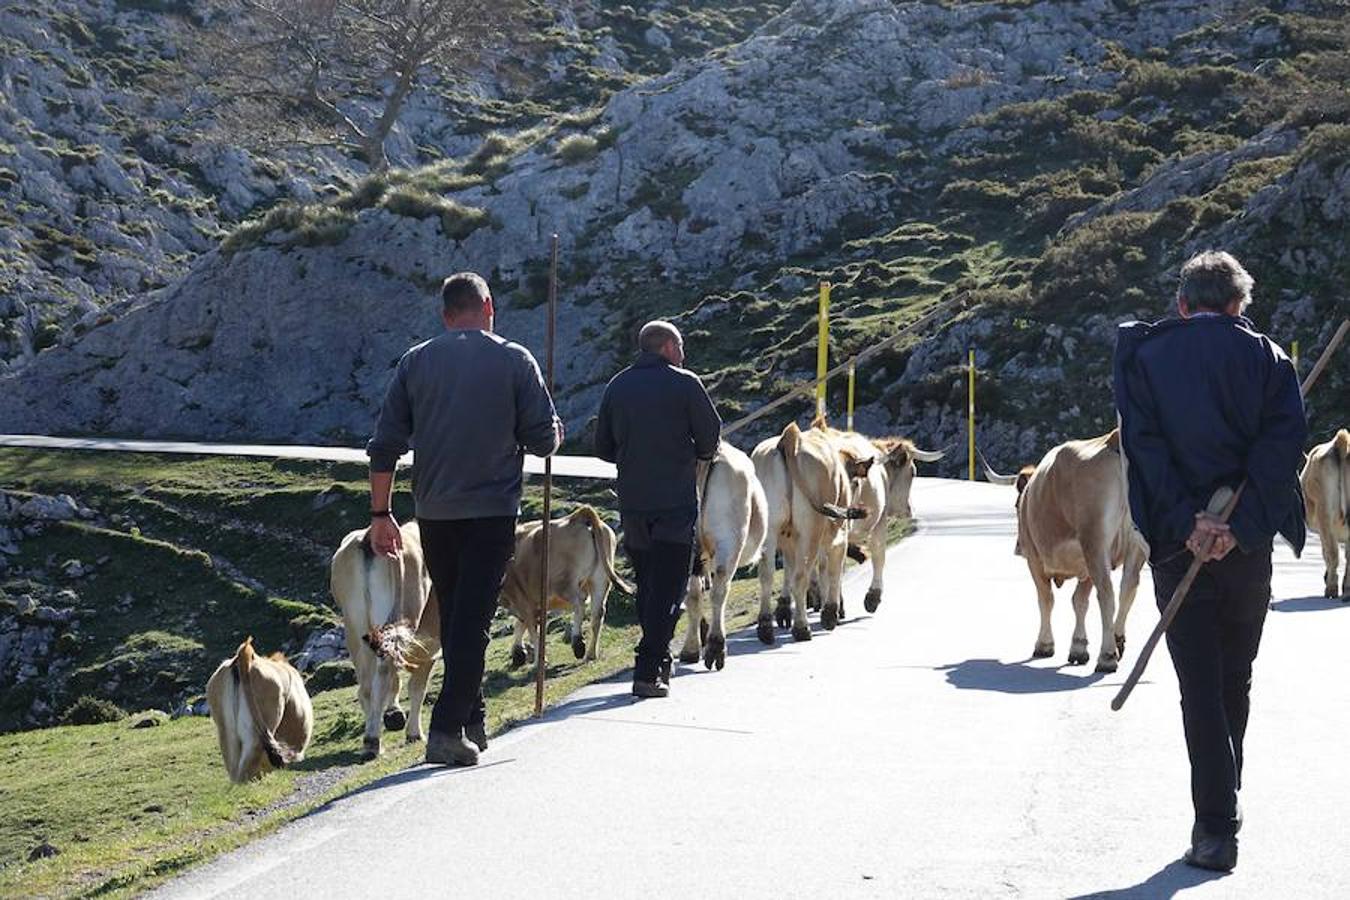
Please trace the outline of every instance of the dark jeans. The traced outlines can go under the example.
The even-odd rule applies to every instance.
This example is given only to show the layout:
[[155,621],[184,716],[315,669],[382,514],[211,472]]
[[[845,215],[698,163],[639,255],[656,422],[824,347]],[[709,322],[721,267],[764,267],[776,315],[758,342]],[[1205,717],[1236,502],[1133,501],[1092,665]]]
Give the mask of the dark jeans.
[[662,668],[672,664],[669,649],[691,573],[696,509],[668,512],[622,514],[625,547],[634,568],[637,593],[637,612],[642,635],[635,654],[634,681],[656,682]]
[[498,604],[500,590],[515,549],[515,517],[497,517],[459,520],[419,520],[424,558],[439,599],[441,640],[445,672],[441,691],[432,711],[430,731],[457,735],[465,725],[484,721],[485,712],[482,684],[490,625]]
[[[1243,741],[1247,725],[1253,661],[1257,655],[1271,592],[1271,550],[1268,546],[1249,554],[1235,548],[1226,558],[1203,566],[1166,637],[1180,687],[1183,721],[1191,768],[1191,785],[1196,827],[1208,835],[1233,835],[1237,824],[1237,791],[1241,785]],[[1178,557],[1152,567],[1158,606],[1165,607],[1193,558],[1184,552]]]

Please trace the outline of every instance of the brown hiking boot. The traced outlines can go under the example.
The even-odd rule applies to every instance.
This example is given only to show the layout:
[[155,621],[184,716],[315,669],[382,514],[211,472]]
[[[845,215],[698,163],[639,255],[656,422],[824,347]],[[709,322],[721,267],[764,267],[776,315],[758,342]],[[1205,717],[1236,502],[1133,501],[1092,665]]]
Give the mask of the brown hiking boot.
[[632,688],[632,694],[637,697],[642,698],[666,698],[669,694],[669,687],[658,680],[654,682],[644,681],[634,681]]
[[462,734],[448,734],[432,731],[428,737],[426,749],[426,762],[430,764],[457,766],[477,766],[479,754],[477,748],[467,741]]

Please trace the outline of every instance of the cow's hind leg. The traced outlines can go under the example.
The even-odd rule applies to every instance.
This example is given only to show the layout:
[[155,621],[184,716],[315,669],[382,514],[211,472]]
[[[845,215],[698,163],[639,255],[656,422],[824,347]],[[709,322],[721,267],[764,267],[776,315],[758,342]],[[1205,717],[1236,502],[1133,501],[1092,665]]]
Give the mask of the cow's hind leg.
[[844,562],[846,557],[847,543],[842,532],[839,537],[825,549],[820,570],[822,596],[821,623],[828,630],[833,630],[844,617],[844,604],[842,594],[842,582]]
[[726,645],[724,611],[730,577],[726,564],[719,559],[712,577],[710,629],[704,650],[703,659],[706,668],[720,670],[725,666]]
[[516,618],[514,622],[510,665],[510,669],[517,669],[525,665],[530,660],[526,648],[526,640],[527,628],[526,624],[522,619]]
[[1033,652],[1033,658],[1048,658],[1054,656],[1054,643],[1051,625],[1051,614],[1053,607],[1054,597],[1050,579],[1036,562],[1028,556],[1028,566],[1036,589],[1040,615],[1040,626]]
[[570,600],[573,612],[571,630],[571,645],[575,660],[582,660],[586,659],[587,649],[584,634],[585,612],[585,593],[574,587]]
[[798,547],[799,559],[795,565],[785,567],[792,605],[792,636],[795,641],[808,641],[812,639],[812,632],[809,624],[808,615],[807,595],[815,566],[811,564],[811,555],[802,551],[806,548]]
[[887,546],[886,541],[887,536],[886,521],[884,517],[873,529],[869,537],[869,547],[870,559],[873,569],[871,583],[864,600],[864,608],[869,613],[875,613],[883,599],[884,577]]
[[1102,626],[1102,641],[1095,671],[1102,673],[1112,673],[1117,671],[1120,656],[1114,634],[1114,625],[1116,618],[1116,597],[1110,569],[1106,563],[1104,554],[1093,548],[1087,555],[1089,573],[1096,590]]
[[420,742],[425,738],[422,729],[422,710],[427,692],[429,679],[434,665],[434,659],[428,658],[425,663],[419,665],[411,671],[409,681],[409,707],[407,721],[406,739],[408,743]]
[[[361,759],[372,760],[380,754],[381,750],[379,711],[379,703],[383,693],[381,664],[371,651],[362,649],[362,654],[369,654],[369,659],[363,659],[359,665],[358,674],[359,685],[358,696],[365,719]],[[365,669],[365,677],[361,677],[360,667]]]
[[598,656],[600,639],[606,613],[607,601],[610,585],[607,574],[602,571],[593,577],[590,598],[591,643],[584,658],[588,661],[595,661]]
[[702,621],[703,579],[701,574],[692,574],[689,580],[688,590],[685,597],[685,614],[686,636],[679,655],[680,662],[686,664],[698,663],[702,646]]
[[1118,608],[1113,628],[1113,635],[1119,658],[1123,659],[1126,642],[1126,622],[1136,596],[1140,581],[1141,571],[1147,557],[1146,550],[1141,546],[1132,546],[1126,555],[1123,568]]
[[1072,594],[1072,605],[1075,617],[1075,625],[1068,660],[1069,665],[1085,665],[1090,657],[1087,647],[1086,616],[1092,585],[1089,579],[1079,579]]
[[760,604],[756,632],[758,638],[763,644],[772,645],[776,642],[774,614],[771,609],[777,547],[776,534],[770,533],[765,539],[758,566],[758,574],[760,590]]

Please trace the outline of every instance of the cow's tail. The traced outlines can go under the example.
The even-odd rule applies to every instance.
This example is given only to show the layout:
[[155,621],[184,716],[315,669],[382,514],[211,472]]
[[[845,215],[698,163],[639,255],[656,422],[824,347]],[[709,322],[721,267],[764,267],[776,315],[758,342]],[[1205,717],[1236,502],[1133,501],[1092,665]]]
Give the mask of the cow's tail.
[[585,521],[591,533],[594,549],[611,582],[626,594],[635,595],[635,588],[623,579],[614,568],[614,558],[616,549],[613,534],[605,525],[596,510],[588,505],[583,505],[571,514],[571,519]]
[[281,768],[297,758],[296,752],[278,740],[272,730],[265,725],[253,686],[252,671],[256,655],[252,645],[252,639],[250,635],[239,647],[232,661],[233,677],[244,698],[256,732],[269,761],[274,768]]
[[868,511],[859,507],[843,507],[835,504],[818,501],[812,496],[799,472],[797,457],[800,449],[801,432],[795,422],[788,425],[779,441],[778,448],[784,460],[790,486],[801,492],[808,503],[817,513],[828,518],[839,520],[865,519]]
[[849,542],[847,552],[848,557],[859,563],[864,563],[868,561],[869,555],[866,549],[861,545]]
[[1350,480],[1347,476],[1347,469],[1350,469],[1350,430],[1340,429],[1334,437],[1333,461],[1339,488],[1338,493],[1341,523],[1343,527],[1350,524]]

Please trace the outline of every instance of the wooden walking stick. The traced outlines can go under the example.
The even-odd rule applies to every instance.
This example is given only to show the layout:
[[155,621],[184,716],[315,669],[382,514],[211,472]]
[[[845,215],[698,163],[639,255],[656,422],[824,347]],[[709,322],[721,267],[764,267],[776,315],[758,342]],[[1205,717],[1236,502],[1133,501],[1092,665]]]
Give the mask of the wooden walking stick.
[[[1119,712],[1139,681],[1157,645],[1176,617],[1203,564],[1203,560],[1213,542],[1212,536],[1205,543],[1178,585],[1125,682],[1111,702],[1111,709]],[[1306,379],[1300,387],[1301,396],[1306,396],[1329,363],[1334,353],[1350,329],[1350,318],[1342,322]],[[1207,509],[1210,513],[1217,514],[1223,524],[1228,521],[1248,484],[1245,478],[1236,491],[1224,486],[1216,491]]]
[[[546,631],[548,611],[550,576],[550,543],[553,457],[549,454],[544,461],[543,520],[541,535],[542,545],[542,579],[536,615],[537,622],[535,716],[540,716],[543,712],[546,675]],[[548,292],[546,344],[546,386],[551,397],[554,390],[556,314],[558,283],[559,238],[555,232],[551,237],[551,253]]]

